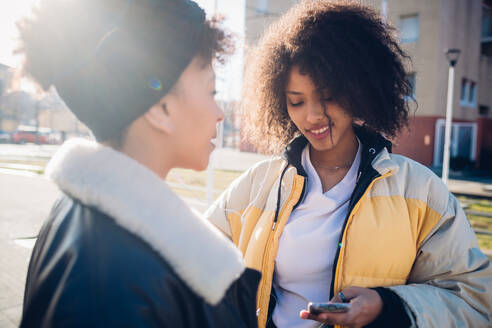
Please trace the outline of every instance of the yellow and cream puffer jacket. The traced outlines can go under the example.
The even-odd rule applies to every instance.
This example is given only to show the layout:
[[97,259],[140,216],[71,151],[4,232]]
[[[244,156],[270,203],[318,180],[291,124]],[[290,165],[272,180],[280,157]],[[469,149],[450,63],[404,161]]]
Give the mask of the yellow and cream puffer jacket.
[[[391,144],[383,138],[357,127],[356,133],[363,146],[361,162],[357,184],[353,193],[335,259],[331,295],[349,286],[372,287],[387,287],[400,297],[413,327],[492,327],[492,266],[490,260],[480,251],[476,237],[459,203],[437,176],[425,167],[403,156],[390,154]],[[262,162],[249,169],[230,185],[204,215],[235,243],[243,254],[247,266],[262,272],[262,277],[257,294],[258,327],[265,328],[276,303],[272,296],[272,283],[279,238],[294,208],[302,201],[306,184],[306,175],[301,164],[301,153],[308,141],[302,136],[295,139],[287,148],[283,156]]]

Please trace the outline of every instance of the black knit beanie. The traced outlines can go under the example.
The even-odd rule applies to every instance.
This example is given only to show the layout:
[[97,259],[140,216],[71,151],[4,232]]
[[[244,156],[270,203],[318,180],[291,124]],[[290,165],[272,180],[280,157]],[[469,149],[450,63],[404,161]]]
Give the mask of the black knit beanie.
[[[101,34],[97,44],[88,45],[89,51],[82,55],[74,53],[74,66],[64,71],[58,71],[52,80],[59,94],[79,120],[88,126],[99,141],[107,140],[119,135],[124,129],[156,103],[174,86],[181,74],[198,52],[200,37],[205,25],[205,12],[193,1],[183,0],[81,0],[84,11],[79,14],[90,15],[100,21],[105,21],[104,28],[99,29]],[[113,11],[114,5],[106,5],[121,2],[120,10]],[[79,43],[84,40],[74,40]]]

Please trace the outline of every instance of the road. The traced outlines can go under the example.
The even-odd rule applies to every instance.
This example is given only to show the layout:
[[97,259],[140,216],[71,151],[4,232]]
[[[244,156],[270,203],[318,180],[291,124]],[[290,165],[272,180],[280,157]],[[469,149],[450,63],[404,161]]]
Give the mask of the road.
[[26,144],[22,145],[10,144],[0,144],[0,160],[11,159],[21,160],[21,159],[44,158],[50,158],[56,151],[60,147],[57,145],[44,145]]
[[[244,171],[260,161],[267,159],[269,156],[253,153],[240,152],[229,148],[217,148],[214,152],[212,158],[215,169],[238,171]],[[23,145],[7,144],[0,144],[0,161],[17,160],[24,160],[28,161],[45,159],[46,161],[55,153],[59,146],[55,145],[43,145],[27,144]]]
[[53,203],[59,195],[57,188],[50,181],[43,177],[6,174],[0,173],[0,328],[18,327],[20,321],[26,273],[32,245],[35,240],[31,238],[36,236]]

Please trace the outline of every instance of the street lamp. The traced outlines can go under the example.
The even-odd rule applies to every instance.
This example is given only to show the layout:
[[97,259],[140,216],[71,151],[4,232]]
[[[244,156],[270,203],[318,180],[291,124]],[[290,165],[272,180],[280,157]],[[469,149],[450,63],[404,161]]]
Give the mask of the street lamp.
[[381,12],[384,24],[385,23],[387,22],[387,10],[388,0],[382,0],[381,3]]
[[453,98],[454,86],[454,68],[459,58],[460,53],[460,49],[446,49],[445,52],[446,57],[449,63],[448,84],[447,102],[446,113],[445,129],[444,150],[443,158],[442,179],[445,184],[447,184],[449,172],[450,146],[451,133],[452,115]]

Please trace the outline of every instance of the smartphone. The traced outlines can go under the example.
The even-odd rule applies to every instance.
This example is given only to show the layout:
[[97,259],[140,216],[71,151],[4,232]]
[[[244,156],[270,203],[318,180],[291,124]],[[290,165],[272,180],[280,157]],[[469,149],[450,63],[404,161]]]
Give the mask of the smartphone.
[[329,313],[338,313],[345,312],[349,311],[350,307],[350,303],[316,303],[310,302],[308,305],[308,310],[311,314],[315,314],[315,315],[328,312]]

